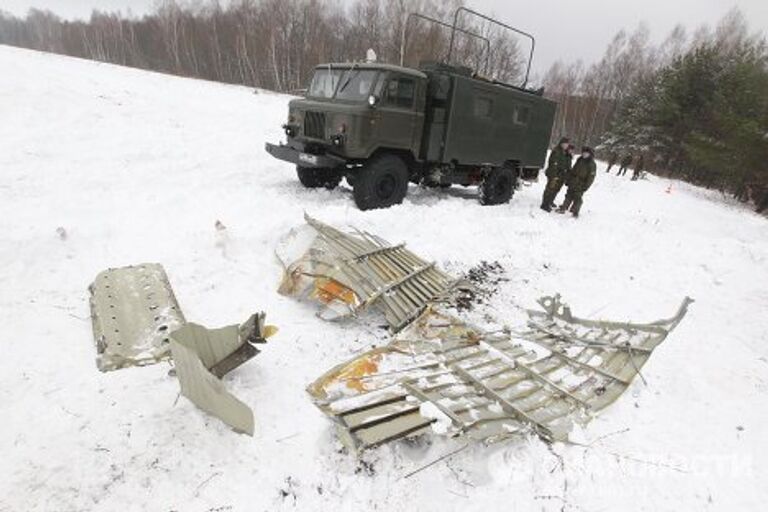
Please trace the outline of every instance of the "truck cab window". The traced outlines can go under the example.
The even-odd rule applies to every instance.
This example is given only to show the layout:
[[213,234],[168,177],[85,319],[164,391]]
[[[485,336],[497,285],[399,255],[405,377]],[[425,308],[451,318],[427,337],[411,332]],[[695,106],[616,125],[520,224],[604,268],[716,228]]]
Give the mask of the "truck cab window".
[[309,87],[308,96],[315,98],[332,98],[336,89],[343,70],[330,68],[318,68],[315,72]]
[[374,70],[362,70],[358,68],[354,68],[346,70],[339,80],[339,84],[335,98],[342,100],[362,102],[367,98],[376,79],[378,72]]
[[386,84],[384,93],[384,102],[386,105],[400,108],[411,109],[414,104],[416,84],[415,79],[401,76],[392,76]]

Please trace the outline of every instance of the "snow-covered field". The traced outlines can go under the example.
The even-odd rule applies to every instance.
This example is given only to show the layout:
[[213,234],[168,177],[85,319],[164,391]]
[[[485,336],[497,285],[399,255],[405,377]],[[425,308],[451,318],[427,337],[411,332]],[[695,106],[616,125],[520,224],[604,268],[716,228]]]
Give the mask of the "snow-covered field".
[[[291,167],[268,157],[262,143],[280,139],[288,97],[238,87],[184,79],[0,46],[0,511],[421,510],[764,510],[768,489],[768,220],[713,193],[655,178],[637,183],[600,172],[578,220],[538,210],[542,182],[520,190],[510,205],[482,208],[468,188],[441,193],[412,187],[403,206],[372,212],[356,211],[349,189],[311,191],[301,188]],[[316,318],[312,308],[276,294],[280,270],[273,253],[280,236],[301,223],[303,211],[334,225],[353,224],[400,243],[458,275],[483,260],[501,262],[508,278],[491,300],[471,313],[472,321],[519,324],[538,296],[560,291],[577,315],[620,320],[653,320],[672,315],[685,294],[697,299],[684,321],[655,353],[629,392],[574,437],[590,447],[557,444],[549,447],[533,437],[492,447],[473,446],[408,478],[407,474],[464,444],[443,440],[390,444],[365,454],[361,462],[341,450],[329,421],[311,403],[303,388],[322,372],[354,354],[387,341],[386,332],[366,323],[328,324]],[[242,321],[259,309],[281,330],[260,355],[225,378],[231,391],[255,410],[257,436],[240,436],[181,397],[166,364],[102,374],[95,367],[86,287],[103,268],[153,261],[164,263],[187,319],[213,327]],[[227,227],[225,241],[213,229],[217,219]]]

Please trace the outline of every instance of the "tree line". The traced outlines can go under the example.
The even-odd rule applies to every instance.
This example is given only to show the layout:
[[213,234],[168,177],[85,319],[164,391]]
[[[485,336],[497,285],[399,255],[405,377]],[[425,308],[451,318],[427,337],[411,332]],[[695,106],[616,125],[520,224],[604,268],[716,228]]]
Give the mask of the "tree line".
[[[712,30],[702,27],[689,34],[683,26],[677,26],[661,44],[652,44],[648,27],[641,25],[633,32],[618,31],[599,61],[586,67],[583,62],[556,62],[534,82],[544,87],[545,94],[559,103],[552,138],[568,135],[579,144],[597,146],[599,153],[643,154],[649,170],[733,193],[744,200],[759,200],[768,185],[768,55],[764,38],[750,33],[742,14],[734,9]],[[234,0],[223,4],[217,0],[199,0],[195,3],[161,0],[153,12],[142,17],[94,11],[88,21],[63,20],[51,12],[32,9],[23,19],[0,11],[0,43],[41,50],[168,73],[289,92],[305,88],[315,66],[323,62],[361,61],[370,47],[376,51],[379,61],[416,66],[423,60],[444,60],[448,52],[450,29],[407,14],[417,12],[446,23],[453,23],[452,14],[463,0],[355,0],[346,4],[322,0]],[[525,42],[489,24],[463,19],[461,29],[474,35],[459,34],[452,62],[469,66],[490,78],[519,84],[525,71],[527,49]]]
[[632,34],[621,30],[611,41],[601,60],[586,68],[581,62],[554,64],[542,78],[548,95],[559,102],[553,136],[567,135],[581,143],[596,146],[603,157],[632,155],[636,159],[643,155],[646,168],[657,174],[665,175],[729,193],[742,200],[755,202],[759,211],[768,210],[768,50],[764,35],[751,32],[740,10],[734,9],[722,18],[715,28],[701,27],[689,35],[680,24],[658,45],[651,44],[649,28],[641,24]]
[[[0,12],[0,43],[47,51],[145,69],[288,92],[306,87],[314,67],[319,63],[363,60],[369,48],[374,49],[380,61],[415,66],[422,60],[443,60],[447,54],[450,30],[422,19],[411,19],[403,39],[403,29],[409,12],[419,12],[440,20],[447,20],[461,3],[457,0],[356,0],[344,8],[341,3],[321,0],[234,0],[223,5],[217,0],[200,1],[188,4],[170,0],[162,0],[152,13],[138,18],[95,10],[88,21],[65,21],[51,12],[32,9],[23,20]],[[515,81],[522,75],[524,61],[516,39],[487,24],[465,23],[462,28],[490,40],[490,55],[482,39],[459,34],[454,54],[457,63],[472,65],[489,61],[488,74],[498,80]]]

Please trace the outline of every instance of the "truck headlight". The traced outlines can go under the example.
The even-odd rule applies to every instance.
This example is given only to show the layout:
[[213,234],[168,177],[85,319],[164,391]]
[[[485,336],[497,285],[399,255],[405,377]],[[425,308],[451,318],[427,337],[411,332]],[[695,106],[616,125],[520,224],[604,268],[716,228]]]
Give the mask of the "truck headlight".
[[286,124],[282,125],[282,129],[283,128],[286,135],[286,136],[291,137],[295,137],[298,132],[298,128],[296,125],[290,124]]

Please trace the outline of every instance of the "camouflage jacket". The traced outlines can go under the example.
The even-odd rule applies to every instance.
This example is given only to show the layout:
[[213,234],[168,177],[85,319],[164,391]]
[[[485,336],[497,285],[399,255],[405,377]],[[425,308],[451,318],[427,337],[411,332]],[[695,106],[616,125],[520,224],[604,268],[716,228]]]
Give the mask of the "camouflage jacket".
[[572,169],[568,174],[566,181],[567,186],[574,190],[582,193],[588,190],[594,182],[596,174],[596,164],[593,158],[586,158],[580,157],[575,164]]
[[545,174],[548,178],[564,178],[571,168],[571,158],[563,148],[558,144],[551,152],[549,157],[548,164]]

